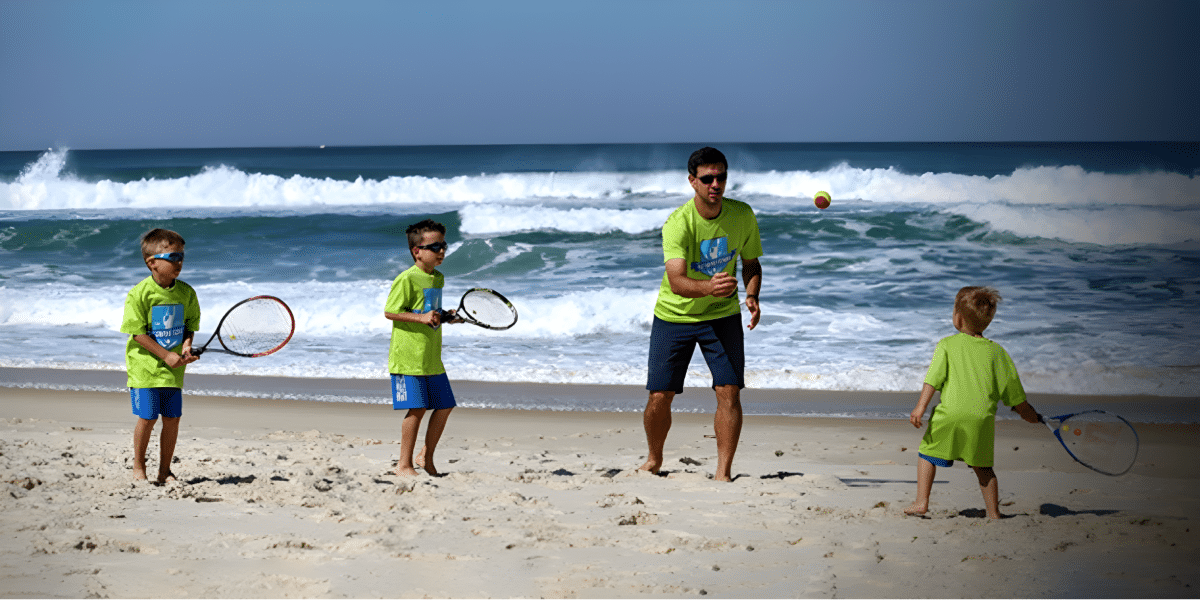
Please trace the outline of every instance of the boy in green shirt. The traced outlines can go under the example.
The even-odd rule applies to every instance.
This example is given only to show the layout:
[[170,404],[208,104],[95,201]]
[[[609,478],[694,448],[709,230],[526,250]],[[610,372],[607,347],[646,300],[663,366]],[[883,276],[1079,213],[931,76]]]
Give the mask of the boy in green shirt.
[[[394,410],[409,409],[402,424],[401,455],[395,471],[398,476],[418,476],[414,464],[433,476],[438,474],[433,462],[433,455],[450,413],[456,404],[441,358],[441,323],[462,321],[454,318],[454,311],[445,312],[449,320],[443,321],[442,304],[443,275],[435,268],[443,262],[447,248],[444,225],[428,219],[407,227],[406,233],[414,264],[395,278],[386,302],[384,316],[393,322],[389,358]],[[414,462],[414,447],[421,421],[427,409],[434,409],[426,431],[425,443]]]
[[982,333],[992,321],[1001,298],[993,288],[968,286],[960,289],[956,296],[952,322],[959,333],[939,341],[917,405],[910,414],[910,423],[918,429],[935,391],[941,390],[940,402],[933,412],[919,450],[917,500],[904,510],[907,515],[922,515],[927,512],[930,494],[937,466],[950,467],[954,460],[962,460],[975,470],[984,499],[988,518],[999,519],[998,481],[993,470],[994,458],[995,416],[998,402],[1003,402],[1029,423],[1039,423],[1040,417],[1028,402],[1013,362],[1004,349],[994,342],[983,338]]
[[146,452],[158,415],[163,417],[160,445],[160,461],[156,483],[162,484],[175,479],[170,469],[182,413],[182,388],[185,366],[200,358],[191,353],[192,339],[200,320],[200,307],[193,287],[177,279],[182,269],[185,241],[177,232],[155,228],[141,238],[142,255],[151,275],[134,286],[127,295],[120,331],[130,335],[126,348],[127,378],[133,412],[138,418],[134,432],[134,478],[146,480]]

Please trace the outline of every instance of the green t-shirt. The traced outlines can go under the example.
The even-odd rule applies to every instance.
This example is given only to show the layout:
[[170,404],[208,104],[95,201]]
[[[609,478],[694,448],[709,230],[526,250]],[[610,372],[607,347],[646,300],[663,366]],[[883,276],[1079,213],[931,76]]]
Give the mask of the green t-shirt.
[[198,332],[201,313],[196,293],[191,286],[177,279],[170,288],[163,289],[149,276],[131,289],[126,298],[120,331],[131,336],[127,342],[126,354],[128,386],[133,388],[182,387],[186,365],[176,369],[169,368],[158,358],[133,339],[133,335],[150,334],[165,348],[179,354],[186,332]]
[[[706,280],[723,271],[737,277],[737,260],[740,255],[742,260],[757,259],[763,254],[758,225],[753,211],[748,204],[725,197],[723,201],[721,214],[711,221],[701,217],[692,199],[674,211],[668,218],[662,228],[664,262],[674,259],[685,259],[686,275],[692,279]],[[692,323],[722,318],[740,313],[738,293],[726,298],[703,297],[699,298],[686,298],[671,291],[668,275],[664,272],[654,312],[655,316],[667,322]]]
[[995,416],[998,403],[1013,407],[1025,402],[1026,396],[1013,361],[1000,345],[992,341],[961,333],[939,340],[924,382],[941,391],[940,401],[930,417],[928,428],[921,442],[920,453],[948,460],[961,460],[974,467],[991,467],[994,461]]
[[[445,372],[441,357],[442,334],[440,326],[436,329],[422,323],[392,321],[392,327],[389,357],[389,372],[393,374],[420,376],[441,374]],[[442,289],[444,285],[444,276],[437,270],[427,274],[414,264],[395,278],[385,305],[385,312],[399,314],[406,312],[424,313],[442,308]]]

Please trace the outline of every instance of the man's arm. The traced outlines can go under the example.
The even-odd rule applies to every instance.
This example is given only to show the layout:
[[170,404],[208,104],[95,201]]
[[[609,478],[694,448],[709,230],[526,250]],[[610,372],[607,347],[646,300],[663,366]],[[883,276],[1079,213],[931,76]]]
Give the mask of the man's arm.
[[762,275],[762,271],[760,263],[758,259],[742,259],[742,272],[743,280],[746,291],[746,305],[751,314],[751,321],[747,328],[753,330],[761,318],[761,310],[758,297],[761,286]]
[[737,279],[725,272],[718,273],[708,280],[691,279],[687,276],[686,263],[684,259],[674,258],[667,261],[665,267],[671,291],[680,296],[688,298],[698,298],[707,296],[728,297],[737,291]]

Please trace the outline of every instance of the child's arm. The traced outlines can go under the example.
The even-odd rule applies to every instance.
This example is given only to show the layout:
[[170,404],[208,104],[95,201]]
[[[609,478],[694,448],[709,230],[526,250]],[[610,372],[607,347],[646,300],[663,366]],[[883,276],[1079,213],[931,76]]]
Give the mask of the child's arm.
[[173,352],[161,346],[153,336],[148,334],[139,334],[133,336],[134,341],[161,360],[167,366],[172,369],[181,367],[194,361],[200,358],[190,354],[191,338],[189,334],[185,339],[183,350],[188,354],[186,356]]
[[385,311],[384,315],[387,319],[400,322],[423,323],[433,328],[438,327],[441,323],[439,311],[434,310],[423,313],[408,312],[400,313],[391,313]]
[[1037,423],[1041,421],[1041,417],[1031,405],[1027,401],[1011,408],[1011,410],[1018,413],[1026,422],[1033,423]]
[[922,419],[931,401],[936,390],[931,384],[924,383],[917,405],[910,414],[910,423],[916,428],[920,428],[923,423]]

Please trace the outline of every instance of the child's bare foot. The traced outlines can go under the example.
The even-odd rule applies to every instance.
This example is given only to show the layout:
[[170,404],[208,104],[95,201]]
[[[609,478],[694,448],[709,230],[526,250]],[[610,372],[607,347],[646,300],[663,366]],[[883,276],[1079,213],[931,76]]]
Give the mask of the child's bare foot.
[[423,445],[414,456],[413,462],[415,467],[420,468],[425,468],[425,446]]
[[904,513],[911,516],[922,516],[926,514],[928,510],[928,505],[914,503],[904,509]]
[[160,472],[156,481],[157,485],[164,485],[164,484],[176,482],[177,480],[176,476],[169,470],[164,473]]
[[648,459],[643,465],[638,468],[638,470],[647,471],[653,474],[658,474],[661,467],[661,462],[652,461]]
[[402,467],[398,465],[395,470],[395,474],[400,477],[418,477],[419,473],[415,469],[411,467]]
[[147,480],[146,470],[144,466],[133,466],[133,478],[136,480]]

